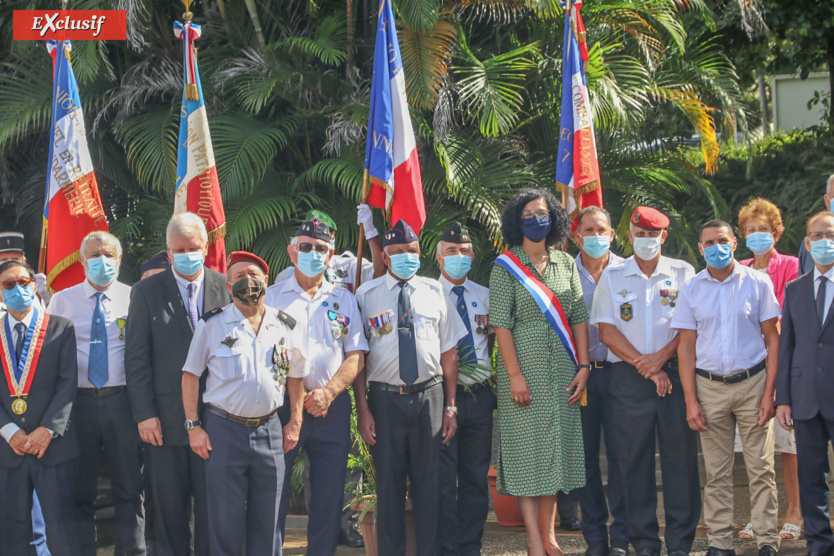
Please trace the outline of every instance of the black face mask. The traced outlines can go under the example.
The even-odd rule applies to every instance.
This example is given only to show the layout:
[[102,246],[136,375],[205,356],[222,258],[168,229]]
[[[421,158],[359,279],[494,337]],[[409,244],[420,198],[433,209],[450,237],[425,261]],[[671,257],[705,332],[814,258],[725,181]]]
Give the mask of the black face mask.
[[238,281],[232,285],[232,295],[245,305],[250,306],[256,305],[264,297],[266,288],[265,283],[262,281],[248,277]]

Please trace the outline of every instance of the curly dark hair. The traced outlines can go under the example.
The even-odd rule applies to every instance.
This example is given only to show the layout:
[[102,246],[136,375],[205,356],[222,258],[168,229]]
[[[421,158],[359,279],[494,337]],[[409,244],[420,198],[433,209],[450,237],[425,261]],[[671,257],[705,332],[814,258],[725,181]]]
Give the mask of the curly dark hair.
[[518,192],[508,203],[503,212],[501,229],[505,241],[509,247],[513,247],[522,245],[524,238],[520,228],[522,211],[527,204],[536,199],[543,198],[546,202],[551,219],[551,229],[545,240],[547,246],[561,246],[567,237],[570,230],[571,223],[568,214],[550,190],[533,188]]

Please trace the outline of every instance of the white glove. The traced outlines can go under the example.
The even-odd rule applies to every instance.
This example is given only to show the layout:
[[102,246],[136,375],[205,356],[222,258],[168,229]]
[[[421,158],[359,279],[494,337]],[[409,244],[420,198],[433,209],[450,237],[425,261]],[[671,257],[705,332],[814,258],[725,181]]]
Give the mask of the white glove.
[[367,204],[361,204],[357,206],[357,224],[365,227],[364,230],[366,239],[371,239],[377,237],[379,234],[374,225],[373,218],[373,214],[370,208]]
[[43,301],[44,305],[48,305],[49,301],[51,297],[48,292],[47,285],[47,279],[44,273],[38,273],[35,275],[36,283],[36,291]]

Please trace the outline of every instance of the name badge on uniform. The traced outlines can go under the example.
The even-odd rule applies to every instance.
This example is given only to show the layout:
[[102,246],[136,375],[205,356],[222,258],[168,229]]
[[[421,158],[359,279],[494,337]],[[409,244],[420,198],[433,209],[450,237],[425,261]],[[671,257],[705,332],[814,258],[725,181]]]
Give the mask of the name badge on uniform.
[[482,315],[475,315],[474,318],[477,325],[476,332],[480,334],[488,334],[488,319],[489,317],[487,313]]
[[282,338],[279,343],[274,346],[273,355],[273,363],[274,379],[283,387],[286,383],[286,379],[290,366],[290,362],[288,350],[283,346],[284,342],[284,338]]
[[[330,310],[326,313],[330,322],[330,328],[331,332],[336,339],[348,334],[348,326],[350,319],[345,316],[340,314],[335,311]],[[334,304],[334,308],[338,309],[338,304]]]
[[385,335],[393,331],[393,326],[391,323],[392,312],[390,310],[371,317],[368,319],[374,334]]

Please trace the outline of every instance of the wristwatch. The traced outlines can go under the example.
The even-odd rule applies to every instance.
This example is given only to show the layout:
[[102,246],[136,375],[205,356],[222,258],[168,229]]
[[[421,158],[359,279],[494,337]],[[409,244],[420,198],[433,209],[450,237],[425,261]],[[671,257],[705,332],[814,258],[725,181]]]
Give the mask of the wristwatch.
[[191,430],[202,425],[200,420],[186,420],[184,424],[186,430]]
[[586,368],[591,371],[592,367],[590,364],[582,364],[578,366],[578,369],[581,370],[584,368]]
[[450,412],[456,415],[457,415],[458,411],[458,408],[455,406],[445,406],[445,408],[444,408],[446,412]]

